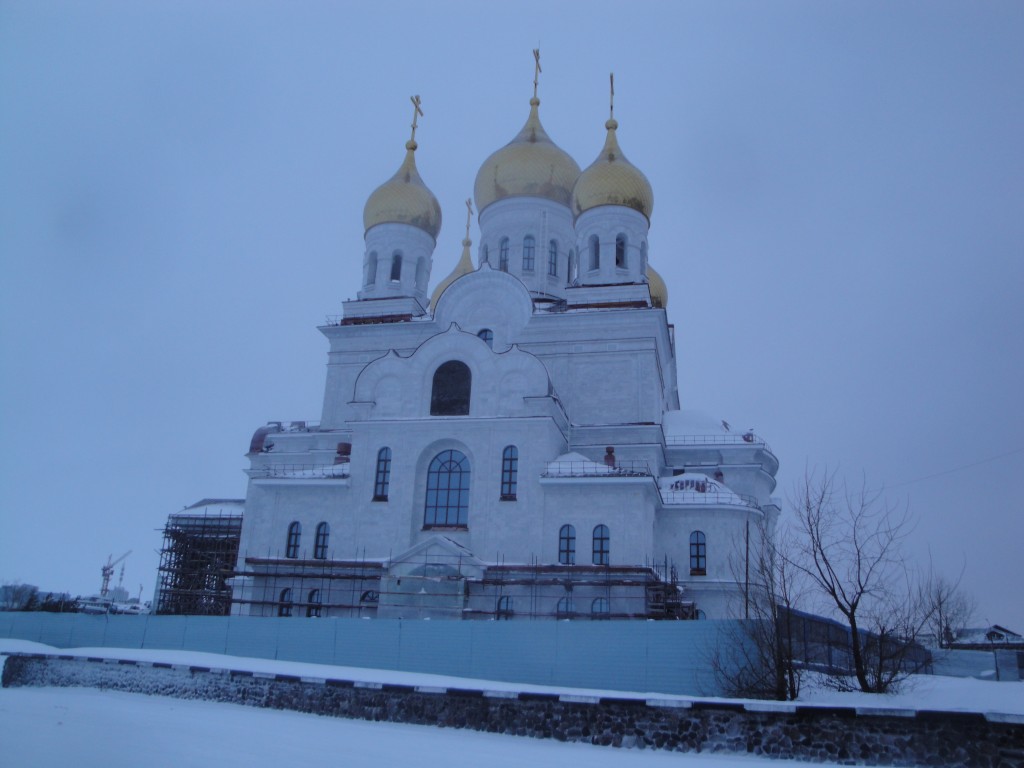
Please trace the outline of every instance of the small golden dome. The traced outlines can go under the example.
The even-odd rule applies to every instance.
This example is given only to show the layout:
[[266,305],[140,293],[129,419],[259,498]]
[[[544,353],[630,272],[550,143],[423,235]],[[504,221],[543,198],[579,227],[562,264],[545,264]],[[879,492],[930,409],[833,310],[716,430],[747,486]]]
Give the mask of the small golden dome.
[[607,134],[605,144],[598,157],[579,177],[573,190],[572,205],[574,213],[577,217],[586,210],[604,205],[612,205],[628,207],[641,212],[649,221],[653,208],[653,191],[645,175],[624,157],[617,141],[616,132],[618,125],[614,119],[609,119],[606,123]]
[[461,276],[474,272],[470,252],[471,241],[467,238],[462,241],[463,249],[460,259],[453,270],[435,289],[432,294],[431,301],[431,306],[435,308],[439,298],[446,288]]
[[567,153],[552,142],[540,123],[538,111],[539,100],[535,97],[530,100],[531,108],[529,117],[523,128],[511,142],[488,157],[482,165],[475,180],[474,196],[478,212],[500,199],[517,196],[541,197],[569,206],[573,187],[580,173],[579,165]]
[[406,143],[406,156],[401,166],[392,178],[377,188],[370,196],[365,205],[363,216],[365,230],[382,223],[404,223],[422,229],[436,239],[441,227],[441,210],[438,201],[422,180],[416,167],[414,155],[417,145],[413,139]]
[[649,289],[651,296],[652,305],[657,308],[667,308],[668,298],[668,291],[667,286],[662,277],[648,263],[647,270],[647,274]]

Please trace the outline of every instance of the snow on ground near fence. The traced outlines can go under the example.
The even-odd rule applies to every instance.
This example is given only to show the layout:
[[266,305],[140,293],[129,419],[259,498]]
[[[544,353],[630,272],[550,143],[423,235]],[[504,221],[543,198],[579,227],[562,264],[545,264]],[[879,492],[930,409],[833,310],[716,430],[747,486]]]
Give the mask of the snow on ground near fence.
[[561,768],[567,765],[584,765],[588,768],[660,768],[751,768],[766,761],[753,757],[631,750],[425,726],[351,720],[227,704],[79,688],[15,688],[0,690],[0,763],[11,768],[49,768],[68,765],[77,768],[181,768],[185,766],[217,766],[221,768],[262,768],[362,766],[436,768],[458,768],[465,766],[496,768]]
[[[0,638],[0,654],[15,652],[39,653],[145,661],[322,679],[326,678],[389,684],[398,684],[427,687],[480,689],[494,691],[541,692],[557,694],[664,700],[691,700],[740,701],[707,697],[675,696],[662,693],[629,692],[571,688],[480,680],[420,673],[347,667],[230,656],[202,652],[144,649],[87,648],[61,649],[30,641]],[[883,696],[856,692],[842,693],[805,684],[800,703],[871,709],[914,709],[1024,715],[1024,682],[1000,682],[919,674],[906,682],[900,693]],[[767,709],[791,706],[782,703],[758,702],[758,706]]]

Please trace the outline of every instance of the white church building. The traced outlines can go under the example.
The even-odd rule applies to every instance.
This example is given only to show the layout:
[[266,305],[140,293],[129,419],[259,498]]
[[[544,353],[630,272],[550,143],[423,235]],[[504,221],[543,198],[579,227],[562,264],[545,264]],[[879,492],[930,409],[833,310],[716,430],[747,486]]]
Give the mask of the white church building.
[[429,290],[442,208],[417,171],[415,129],[397,173],[370,194],[364,209],[365,239],[361,290],[338,321],[320,328],[330,345],[321,422],[271,422],[253,435],[238,561],[232,580],[232,613],[241,615],[482,619],[725,618],[730,602],[747,588],[736,567],[756,526],[773,526],[780,507],[772,497],[779,462],[759,435],[732,431],[726,423],[680,407],[676,378],[676,338],[666,316],[667,288],[652,266],[647,237],[655,201],[649,181],[621,154],[615,118],[607,120],[604,147],[585,170],[549,138],[541,124],[536,84],[525,124],[510,142],[482,161],[473,188],[481,240],[472,256],[468,219],[462,255],[454,271]]

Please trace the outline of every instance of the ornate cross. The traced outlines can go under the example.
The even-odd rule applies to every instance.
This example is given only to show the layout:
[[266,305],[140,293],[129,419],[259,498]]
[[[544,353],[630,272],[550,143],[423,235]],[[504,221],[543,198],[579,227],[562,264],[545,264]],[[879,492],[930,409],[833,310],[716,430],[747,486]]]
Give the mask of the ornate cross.
[[610,119],[614,119],[614,73],[610,73]]
[[421,101],[419,95],[409,97],[414,107],[413,119],[411,127],[412,131],[411,137],[411,141],[415,142],[415,135],[417,127],[417,117],[424,114],[420,107]]
[[535,59],[535,74],[533,82],[534,91],[533,92],[533,97],[537,99],[538,77],[541,72],[540,57],[540,53],[539,49],[533,49],[533,55]]
[[466,235],[465,239],[469,241],[471,219],[473,210],[472,207],[472,203],[471,199],[467,198],[465,202],[467,209]]

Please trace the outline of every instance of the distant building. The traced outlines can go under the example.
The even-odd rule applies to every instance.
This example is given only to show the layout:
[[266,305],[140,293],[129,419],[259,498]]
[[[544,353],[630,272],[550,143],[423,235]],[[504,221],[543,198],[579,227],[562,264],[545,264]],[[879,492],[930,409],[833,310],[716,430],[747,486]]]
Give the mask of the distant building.
[[[748,588],[735,564],[757,524],[775,525],[777,460],[762,437],[681,407],[676,380],[677,350],[688,364],[699,364],[700,334],[695,331],[677,348],[675,329],[666,321],[667,287],[650,264],[659,258],[647,248],[655,197],[646,176],[622,155],[615,118],[607,120],[604,147],[586,170],[549,138],[541,124],[536,95],[521,131],[480,165],[474,190],[481,239],[473,263],[468,217],[462,255],[453,271],[428,293],[442,207],[417,172],[415,128],[398,171],[370,195],[364,209],[365,241],[359,297],[344,303],[344,315],[319,328],[329,342],[327,378],[320,422],[271,422],[254,433],[232,601],[235,614],[296,617],[353,616],[507,619],[526,617],[606,619],[724,617],[729,602]],[[197,570],[168,563],[157,604],[159,612],[194,612],[188,601],[208,590],[174,579]],[[166,552],[205,551],[207,524],[177,514],[168,524]],[[688,259],[672,250],[660,258]]]

